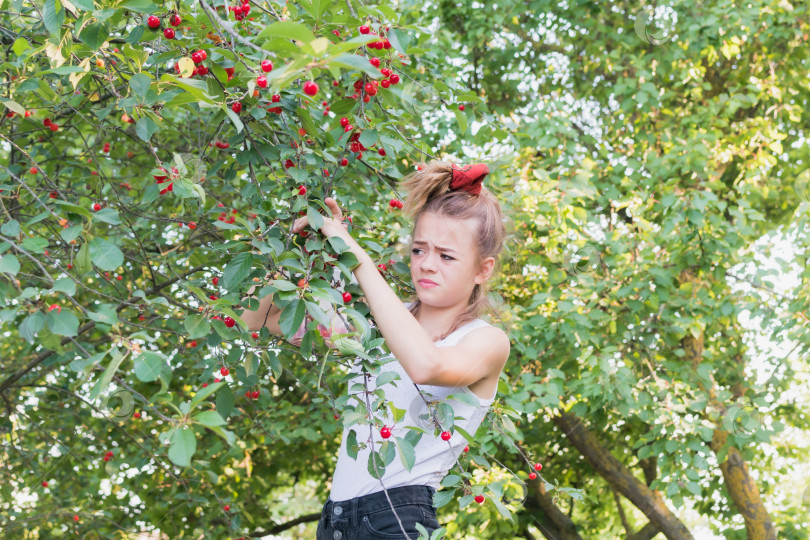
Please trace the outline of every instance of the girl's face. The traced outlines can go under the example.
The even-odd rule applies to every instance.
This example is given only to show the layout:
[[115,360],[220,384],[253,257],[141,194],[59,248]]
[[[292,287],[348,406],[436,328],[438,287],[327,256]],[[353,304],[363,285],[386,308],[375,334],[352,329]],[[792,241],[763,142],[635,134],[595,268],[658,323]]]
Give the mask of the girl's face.
[[[461,220],[445,217],[428,212],[421,215],[414,229],[411,247],[411,276],[417,295],[423,304],[439,307],[451,307],[460,304],[466,305],[475,285],[484,283],[491,273],[495,258],[490,257],[485,260],[483,266],[479,267],[477,254],[473,239],[477,226],[477,221],[473,219]],[[431,285],[423,280],[435,283]]]

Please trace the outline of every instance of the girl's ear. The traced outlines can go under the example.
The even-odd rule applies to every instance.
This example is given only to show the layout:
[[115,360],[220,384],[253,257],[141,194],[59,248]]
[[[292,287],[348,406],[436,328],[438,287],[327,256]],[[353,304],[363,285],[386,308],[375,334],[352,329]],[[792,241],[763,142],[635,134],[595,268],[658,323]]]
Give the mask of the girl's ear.
[[493,272],[495,263],[495,257],[487,257],[481,264],[479,272],[476,275],[476,277],[482,277],[484,281],[488,280],[491,276]]

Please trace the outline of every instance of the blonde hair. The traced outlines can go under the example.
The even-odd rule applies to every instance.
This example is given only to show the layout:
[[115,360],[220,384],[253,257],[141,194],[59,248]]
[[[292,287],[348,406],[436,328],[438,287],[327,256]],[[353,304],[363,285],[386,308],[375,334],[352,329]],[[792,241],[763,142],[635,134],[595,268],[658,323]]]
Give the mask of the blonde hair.
[[[486,258],[495,257],[495,266],[493,273],[500,268],[500,254],[503,249],[506,235],[505,219],[498,201],[494,194],[482,184],[479,195],[473,195],[463,190],[450,190],[450,184],[453,178],[452,163],[438,160],[420,164],[421,169],[407,175],[401,182],[402,188],[408,192],[403,205],[403,212],[414,219],[411,237],[411,246],[413,242],[413,236],[419,217],[428,212],[441,216],[460,220],[475,219],[478,226],[474,235],[474,242],[478,266]],[[470,296],[468,306],[465,311],[456,316],[450,328],[439,339],[443,339],[463,325],[478,318],[487,311],[500,316],[499,310],[489,301],[487,281],[481,284],[476,284]],[[409,310],[414,317],[419,313],[421,306],[418,296],[414,293],[411,298]]]

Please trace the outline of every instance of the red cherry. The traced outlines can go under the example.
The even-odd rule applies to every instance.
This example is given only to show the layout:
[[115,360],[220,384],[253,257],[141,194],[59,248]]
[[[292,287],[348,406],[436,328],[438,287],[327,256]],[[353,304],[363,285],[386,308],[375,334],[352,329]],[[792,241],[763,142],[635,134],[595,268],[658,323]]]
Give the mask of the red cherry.
[[533,480],[537,477],[536,473],[532,472],[528,475],[530,480]]
[[391,83],[388,79],[383,79],[380,83],[380,85],[384,88],[389,88]]
[[360,34],[369,34],[370,30],[370,27],[367,25],[363,25],[359,27],[359,30]]
[[119,275],[117,277],[116,275],[116,280],[121,281],[122,281],[123,277]]
[[182,20],[180,16],[176,14],[174,14],[170,17],[169,21],[171,25],[176,27],[177,26],[181,24]]
[[221,382],[221,379],[217,378],[215,378],[214,382],[217,383]]
[[225,504],[223,508],[226,512],[230,510],[230,505]]
[[168,39],[174,39],[175,37],[175,30],[172,28],[166,28],[163,33],[165,38]]
[[466,454],[469,450],[469,446],[465,446],[464,451]]
[[344,132],[351,132],[354,128],[354,126],[350,124],[347,124],[344,128]]
[[347,158],[343,158],[340,163],[341,166],[347,166],[348,164],[348,160]]
[[462,104],[461,103],[458,107],[459,112],[460,111],[464,111],[465,110],[465,106]]
[[268,82],[266,77],[262,75],[261,75],[257,77],[256,82],[257,86],[261,88],[265,88],[268,86]]
[[246,393],[244,394],[246,398],[250,399],[251,393],[249,390],[244,392]]
[[391,75],[390,78],[391,83],[395,85],[399,82],[400,78],[396,73],[395,73]]
[[77,522],[79,521],[79,517],[78,515],[74,515],[73,518],[74,521]]
[[214,286],[218,285],[219,278],[217,277],[213,277],[211,281]]
[[271,102],[280,102],[281,98],[282,97],[278,94],[274,94],[271,98]]
[[147,20],[147,24],[150,29],[156,29],[161,25],[160,20],[158,17],[154,16],[149,16]]
[[370,59],[370,63],[375,67],[379,68],[380,62],[379,58],[373,57]]
[[483,503],[485,499],[483,495],[478,495],[474,497],[475,501],[476,502],[480,504]]
[[303,89],[304,93],[310,96],[315,96],[318,92],[319,88],[318,84],[313,81],[308,81],[303,85]]
[[56,132],[59,128],[58,124],[52,123],[48,125],[50,126],[49,127],[52,132]]
[[386,427],[382,427],[380,431],[380,434],[382,438],[386,439],[391,437],[391,433],[390,428]]
[[265,60],[261,62],[261,68],[264,72],[268,72],[272,71],[273,67],[273,63],[269,60]]
[[542,465],[540,463],[536,463],[534,466],[535,470],[540,471],[542,469]]
[[192,52],[191,57],[192,61],[196,64],[198,64],[202,62],[203,61],[203,57],[202,56],[201,51],[197,51],[193,53]]
[[339,82],[336,80],[332,83],[335,87],[339,86]]
[[229,371],[230,370],[226,367],[222,367],[220,370],[220,372],[223,377],[228,375]]
[[42,486],[44,487],[48,487],[48,482],[46,481],[42,481]]
[[343,116],[340,120],[340,125],[345,128],[345,127],[349,125],[350,122],[349,122],[348,118],[344,117]]
[[93,210],[95,211],[99,211],[101,209],[101,205],[99,203],[95,203],[93,206]]
[[232,104],[231,108],[233,111],[234,112],[238,114],[241,112],[242,106],[241,102],[236,102]]
[[233,76],[235,71],[235,68],[233,67],[226,67],[228,68],[224,68],[225,72],[230,76]]
[[352,298],[352,297],[351,293],[347,292],[343,292],[342,296],[344,303],[348,303],[351,302]]
[[226,327],[231,328],[236,324],[234,319],[227,315],[224,319],[224,323]]
[[294,167],[295,165],[293,161],[291,159],[287,159],[284,164],[285,168],[287,168]]
[[192,230],[196,229],[196,223],[192,221],[187,224],[188,228]]
[[259,335],[257,332],[253,332],[251,335],[252,338],[254,339],[258,339]]
[[386,156],[386,152],[384,148],[380,148],[378,151],[378,154],[381,156]]
[[193,340],[189,342],[188,347],[191,348],[195,348],[197,345],[198,344],[196,340]]
[[334,414],[333,416],[335,420],[339,419],[339,415],[338,414]]
[[255,400],[256,399],[258,399],[260,392],[257,390],[252,392],[250,397]]
[[387,269],[386,265],[384,264],[378,264],[377,266],[380,272],[382,273],[386,271]]
[[204,388],[208,386],[208,385],[207,383],[203,383],[202,386]]
[[306,187],[302,185],[299,188],[298,194],[301,195],[305,195],[306,193]]
[[445,431],[441,433],[441,436],[442,440],[447,441],[452,437],[451,433],[447,431]]

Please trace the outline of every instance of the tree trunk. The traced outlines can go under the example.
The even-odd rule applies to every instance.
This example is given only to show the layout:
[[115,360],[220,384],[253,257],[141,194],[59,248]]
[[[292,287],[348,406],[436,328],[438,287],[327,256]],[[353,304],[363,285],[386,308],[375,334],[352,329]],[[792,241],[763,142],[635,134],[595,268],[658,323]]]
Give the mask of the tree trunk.
[[[726,458],[720,465],[728,493],[745,522],[748,540],[776,540],[776,534],[772,522],[760,496],[757,486],[751,477],[746,464],[737,448],[732,446],[728,450]],[[702,360],[704,336],[702,332],[696,337],[688,333],[681,341],[681,345],[686,354],[686,358],[696,370]],[[728,432],[720,426],[713,431],[710,445],[716,456],[727,442]],[[678,279],[681,284],[691,281],[697,283],[698,279],[693,270],[688,268],[682,271]],[[715,384],[713,378],[711,385],[706,384],[706,390],[712,402],[722,409],[724,405],[715,399]],[[732,388],[735,399],[743,395],[744,391],[741,384]]]
[[[726,458],[720,465],[728,493],[745,521],[747,536],[749,540],[776,540],[776,533],[767,511],[761,499],[757,486],[750,476],[747,466],[738,449],[732,446],[728,450]],[[711,443],[712,450],[718,454],[726,442],[728,434],[725,430],[715,429]]]
[[607,482],[645,514],[652,524],[670,540],[695,540],[690,532],[669,509],[658,494],[636,478],[629,469],[615,458],[582,423],[579,418],[569,413],[560,412],[554,418],[555,423],[590,464]]
[[572,520],[557,507],[545,489],[545,483],[539,480],[528,481],[529,495],[524,506],[527,511],[540,513],[538,520],[534,524],[548,540],[582,540]]

